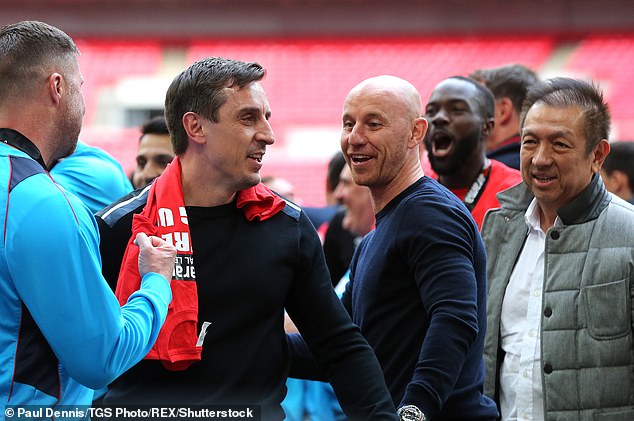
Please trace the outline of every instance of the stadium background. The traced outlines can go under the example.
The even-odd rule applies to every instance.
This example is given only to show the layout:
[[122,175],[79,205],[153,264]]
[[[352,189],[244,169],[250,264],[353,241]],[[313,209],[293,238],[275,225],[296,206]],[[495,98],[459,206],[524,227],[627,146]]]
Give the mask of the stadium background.
[[362,79],[379,74],[394,74],[410,80],[420,91],[424,102],[438,81],[453,74],[465,75],[476,68],[519,62],[536,70],[542,78],[563,75],[593,80],[603,88],[613,116],[612,140],[634,140],[634,7],[632,0],[536,0],[531,2],[451,0],[440,1],[416,0],[79,0],[0,0],[0,26],[29,18],[54,24],[74,37],[81,51],[80,64],[85,80],[87,111],[81,136],[84,142],[102,147],[116,157],[128,172],[133,168],[139,132],[137,127],[147,118],[162,111],[165,90],[174,76],[191,63],[204,56],[217,55],[262,63],[268,73],[263,83],[273,112],[271,122],[276,134],[276,143],[267,152],[262,173],[287,177],[304,205],[323,205],[326,162],[339,146],[340,109],[346,92]]

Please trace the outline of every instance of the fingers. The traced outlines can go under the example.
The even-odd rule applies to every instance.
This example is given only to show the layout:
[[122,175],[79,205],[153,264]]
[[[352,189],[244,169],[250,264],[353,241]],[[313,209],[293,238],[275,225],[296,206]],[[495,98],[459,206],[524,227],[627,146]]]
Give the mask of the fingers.
[[142,232],[138,232],[136,236],[134,242],[134,244],[142,248],[151,246],[151,243],[149,238],[148,235]]
[[153,236],[149,237],[149,238],[153,247],[159,247],[167,245],[168,243],[164,240],[159,237],[155,236]]
[[149,236],[143,232],[139,232],[134,240],[134,244],[140,247],[148,247],[152,246],[154,247],[158,247],[171,246],[167,242],[159,237],[155,236]]
[[139,233],[135,238],[135,242],[139,247],[139,272],[142,277],[149,272],[155,272],[161,274],[167,281],[171,280],[176,254],[176,248],[172,245],[159,237],[153,236],[148,236],[144,233]]

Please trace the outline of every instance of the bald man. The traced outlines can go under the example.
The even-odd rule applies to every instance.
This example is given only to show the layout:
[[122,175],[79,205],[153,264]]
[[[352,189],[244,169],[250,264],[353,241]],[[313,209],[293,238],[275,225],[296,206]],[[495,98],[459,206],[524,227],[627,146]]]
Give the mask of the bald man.
[[[350,280],[342,299],[346,308],[374,350],[382,367],[392,397],[402,420],[495,420],[498,414],[495,404],[482,394],[483,376],[482,358],[485,321],[486,268],[484,247],[476,225],[467,209],[457,197],[431,178],[424,176],[419,159],[419,148],[428,126],[422,115],[422,103],[418,92],[408,81],[392,76],[380,76],[363,81],[349,92],[343,107],[341,147],[355,183],[369,187],[376,216],[376,229],[366,236],[357,248],[351,264]],[[305,362],[299,359],[292,362],[299,365]]]

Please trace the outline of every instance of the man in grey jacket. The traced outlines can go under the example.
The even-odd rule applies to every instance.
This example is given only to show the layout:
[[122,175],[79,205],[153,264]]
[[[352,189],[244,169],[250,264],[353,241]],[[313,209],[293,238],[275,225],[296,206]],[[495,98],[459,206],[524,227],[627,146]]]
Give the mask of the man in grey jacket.
[[486,393],[498,401],[503,420],[634,420],[634,343],[632,306],[634,291],[634,207],[607,192],[599,173],[610,147],[607,141],[610,123],[609,113],[600,91],[590,83],[564,78],[557,78],[538,83],[530,90],[521,114],[521,171],[524,182],[499,194],[501,208],[488,212],[483,224],[482,233],[487,252],[488,296],[487,310],[488,324],[485,343]]

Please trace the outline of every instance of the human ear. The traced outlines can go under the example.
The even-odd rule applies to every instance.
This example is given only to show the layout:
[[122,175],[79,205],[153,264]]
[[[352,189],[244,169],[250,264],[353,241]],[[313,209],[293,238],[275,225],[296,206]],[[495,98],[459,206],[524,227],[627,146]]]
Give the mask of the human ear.
[[204,136],[203,119],[201,116],[194,112],[188,112],[183,115],[182,120],[183,125],[184,129],[188,136],[188,138],[197,143],[203,144],[207,141]]
[[508,124],[514,112],[513,102],[507,97],[502,98],[495,101],[495,111],[496,117],[500,126],[503,125]]
[[48,93],[54,105],[56,106],[60,103],[63,91],[62,82],[63,84],[63,76],[58,73],[53,73],[47,78],[47,83]]
[[609,153],[610,147],[609,143],[607,139],[602,139],[595,147],[593,153],[592,151],[593,156],[592,165],[591,163],[592,172],[595,173],[599,172],[603,163],[605,159]]
[[423,140],[427,130],[428,124],[427,120],[423,117],[418,117],[414,122],[412,129],[412,133],[408,147],[415,147],[421,144]]

